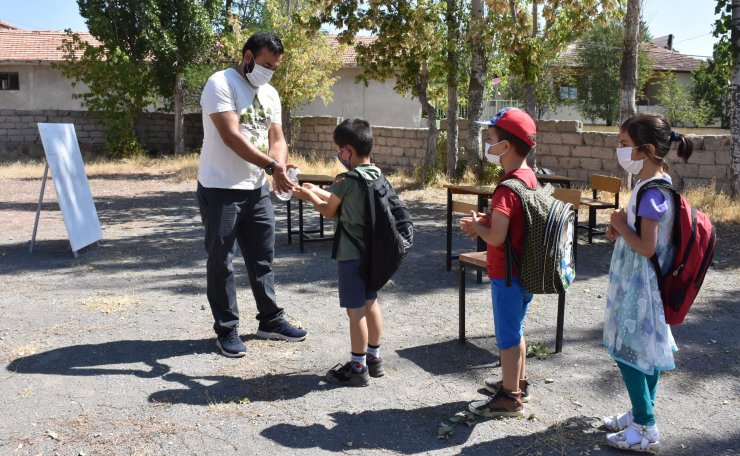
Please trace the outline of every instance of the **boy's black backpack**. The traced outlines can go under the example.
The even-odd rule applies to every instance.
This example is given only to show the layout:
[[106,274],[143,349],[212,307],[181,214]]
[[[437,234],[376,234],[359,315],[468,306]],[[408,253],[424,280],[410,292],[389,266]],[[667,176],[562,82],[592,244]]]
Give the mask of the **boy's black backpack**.
[[575,278],[575,270],[573,254],[573,234],[575,213],[572,205],[552,197],[554,188],[548,184],[531,189],[522,181],[516,178],[511,178],[499,183],[499,187],[504,186],[509,188],[519,197],[524,215],[524,244],[521,258],[516,256],[511,240],[511,233],[507,235],[505,246],[506,272],[506,285],[511,286],[513,264],[518,267],[520,284],[529,292],[535,294],[547,294],[564,293]]
[[362,252],[361,265],[361,272],[368,288],[375,291],[380,290],[391,278],[409,252],[413,244],[413,225],[410,214],[385,177],[382,173],[378,179],[371,181],[365,180],[357,171],[353,170],[344,174],[345,178],[357,179],[365,185],[367,192],[367,212],[369,221],[365,228],[365,249],[361,248],[359,242],[343,229],[341,222],[338,218],[336,225],[332,258],[336,257],[339,235],[345,235]]
[[[657,179],[647,183],[638,190],[635,212],[639,214],[639,205],[644,192],[652,187],[667,190],[672,196],[674,211],[672,244],[676,247],[673,263],[664,276],[656,254],[650,259],[655,270],[662,298],[666,322],[671,325],[681,324],[698,293],[711,262],[716,244],[716,234],[709,217],[705,214],[691,207],[681,194],[676,191],[667,180]],[[641,217],[637,217],[635,223],[636,232],[640,235]]]

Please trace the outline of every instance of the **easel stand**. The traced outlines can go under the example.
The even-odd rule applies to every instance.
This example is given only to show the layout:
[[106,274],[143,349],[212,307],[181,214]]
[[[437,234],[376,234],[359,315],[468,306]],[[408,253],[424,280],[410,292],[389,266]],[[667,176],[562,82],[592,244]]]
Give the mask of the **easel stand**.
[[[40,217],[40,215],[48,174],[49,167],[48,162],[46,162],[42,180],[42,182],[38,204],[36,212],[34,225],[32,235],[29,245],[29,253],[33,253],[35,245],[35,240]],[[76,251],[73,253],[76,258],[78,255]]]

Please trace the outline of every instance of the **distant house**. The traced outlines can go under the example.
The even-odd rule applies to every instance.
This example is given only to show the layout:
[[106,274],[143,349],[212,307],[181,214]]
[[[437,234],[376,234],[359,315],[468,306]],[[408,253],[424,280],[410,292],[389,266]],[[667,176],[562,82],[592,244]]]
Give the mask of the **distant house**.
[[[67,35],[63,31],[33,31],[21,30],[0,20],[0,108],[26,111],[49,110],[82,110],[80,102],[72,98],[73,91],[83,91],[86,87],[80,86],[73,90],[70,81],[58,70],[51,66],[52,62],[63,62],[63,53],[58,49]],[[90,34],[80,33],[81,37],[89,42],[98,43]]]
[[[312,116],[363,117],[373,125],[413,128],[418,127],[426,127],[426,120],[421,118],[421,105],[417,99],[399,94],[393,89],[396,81],[392,78],[384,82],[372,81],[366,86],[361,82],[355,82],[355,77],[361,73],[356,60],[357,55],[354,47],[349,47],[342,57],[343,67],[334,75],[339,78],[332,88],[333,94],[332,102],[325,106],[319,98],[311,103],[295,111],[295,115]],[[368,36],[356,36],[357,43],[367,43],[371,42],[376,38]],[[337,45],[336,36],[329,36],[332,43]]]
[[[672,47],[673,34],[653,39],[651,43],[646,45],[648,54],[652,62],[653,77],[647,82],[644,88],[644,96],[637,100],[638,112],[660,112],[661,108],[658,103],[657,96],[660,88],[659,80],[663,73],[671,72],[676,75],[677,83],[687,87],[691,82],[691,74],[699,68],[703,60],[696,57],[679,53]],[[558,60],[556,66],[576,71],[580,68],[577,45],[570,45]],[[582,116],[575,107],[561,106],[556,111],[547,113],[543,118],[547,119],[574,120],[581,120]],[[577,87],[560,87],[561,98],[565,100],[577,100]]]
[[[0,108],[27,111],[50,110],[82,110],[81,102],[72,97],[72,93],[84,91],[85,87],[81,85],[73,89],[69,80],[51,66],[52,62],[61,62],[64,58],[59,48],[67,35],[61,31],[33,31],[23,30],[0,20]],[[422,118],[419,101],[409,95],[404,96],[394,91],[395,78],[382,82],[373,81],[367,85],[354,79],[361,72],[356,61],[355,49],[350,47],[342,57],[343,67],[335,73],[338,79],[332,88],[334,100],[326,107],[319,98],[294,111],[294,115],[311,116],[364,117],[374,125],[414,128],[426,126],[426,120]],[[702,60],[681,54],[671,48],[671,36],[655,39],[649,51],[656,72],[674,71],[680,83],[688,84],[691,72],[699,67]],[[637,103],[651,110],[660,110],[656,105],[657,84],[654,80],[647,85],[645,98]],[[550,113],[544,118],[580,119],[580,114],[574,108],[561,108],[555,113]],[[576,67],[575,50],[572,46],[561,56],[560,65]],[[563,87],[561,91],[565,97],[576,97],[575,88]],[[91,34],[80,33],[81,37],[89,42],[98,43]],[[357,36],[358,42],[370,42],[374,37]],[[335,43],[337,37],[330,37]]]

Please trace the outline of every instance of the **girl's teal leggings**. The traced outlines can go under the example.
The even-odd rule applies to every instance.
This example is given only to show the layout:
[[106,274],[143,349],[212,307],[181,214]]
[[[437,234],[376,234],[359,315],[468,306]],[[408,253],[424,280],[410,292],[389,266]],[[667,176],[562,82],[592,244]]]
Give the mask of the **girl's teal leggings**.
[[634,422],[641,425],[651,426],[656,423],[654,411],[654,406],[657,390],[657,386],[660,375],[660,371],[656,369],[653,375],[647,375],[637,369],[617,361],[631,401],[633,418]]

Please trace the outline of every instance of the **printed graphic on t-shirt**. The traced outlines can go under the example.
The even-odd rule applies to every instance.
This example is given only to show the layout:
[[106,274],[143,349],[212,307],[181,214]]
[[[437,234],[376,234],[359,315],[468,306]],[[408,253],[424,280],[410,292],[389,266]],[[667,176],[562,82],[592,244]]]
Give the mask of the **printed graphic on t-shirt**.
[[264,153],[268,153],[268,134],[269,126],[272,120],[272,109],[263,107],[259,100],[259,96],[255,96],[252,104],[243,109],[240,114],[240,130],[252,144]]

